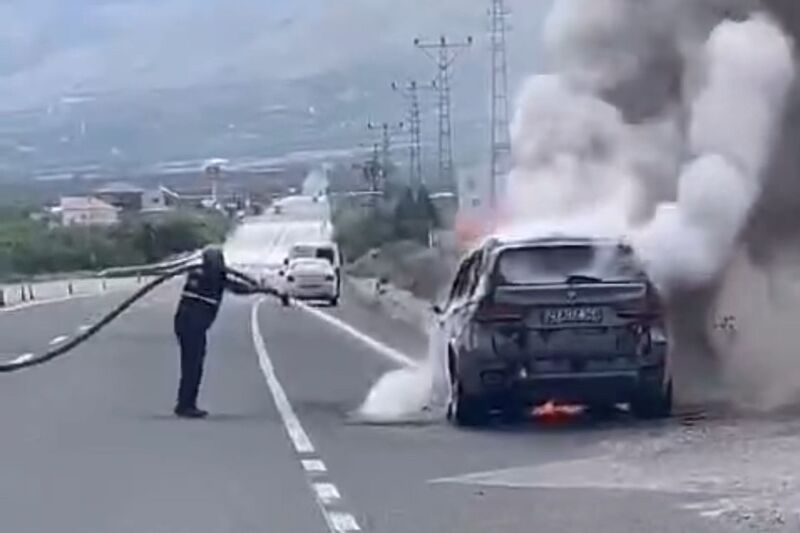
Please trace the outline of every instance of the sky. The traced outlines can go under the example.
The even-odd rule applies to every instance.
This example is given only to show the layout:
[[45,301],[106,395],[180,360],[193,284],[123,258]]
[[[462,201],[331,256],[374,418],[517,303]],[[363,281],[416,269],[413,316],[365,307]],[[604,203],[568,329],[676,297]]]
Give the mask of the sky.
[[[410,43],[414,36],[433,37],[445,28],[455,36],[478,33],[485,27],[486,0],[5,0],[0,3],[0,108],[4,110],[32,107],[57,97],[88,92],[127,91],[155,88],[179,88],[225,81],[245,81],[254,79],[299,80],[332,71],[352,69],[380,57],[387,62],[404,62],[412,51]],[[537,27],[548,2],[544,0],[508,0],[514,10],[517,44],[535,48]]]

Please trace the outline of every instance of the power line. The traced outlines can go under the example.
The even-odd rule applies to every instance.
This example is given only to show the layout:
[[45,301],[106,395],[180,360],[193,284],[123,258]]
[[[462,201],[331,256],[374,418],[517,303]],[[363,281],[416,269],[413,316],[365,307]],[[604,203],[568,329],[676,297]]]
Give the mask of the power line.
[[393,165],[391,156],[392,148],[392,138],[394,133],[401,131],[404,125],[403,123],[393,124],[386,122],[379,124],[375,124],[370,122],[367,127],[371,130],[381,130],[381,136],[380,149],[381,154],[380,161],[380,176],[384,182],[387,182],[392,172]]
[[490,207],[495,208],[497,204],[498,188],[500,183],[510,170],[511,154],[511,149],[509,129],[509,98],[508,87],[507,34],[509,30],[507,19],[509,12],[505,6],[505,0],[491,0],[490,16],[491,22],[490,36],[491,56],[491,146]]
[[471,47],[473,43],[472,37],[468,37],[465,42],[450,42],[443,35],[438,41],[424,42],[417,38],[414,42],[415,46],[421,50],[437,64],[437,75],[435,87],[438,91],[438,120],[439,124],[438,155],[438,177],[441,184],[455,188],[453,144],[453,130],[451,114],[452,109],[451,98],[451,81],[453,65],[463,51]]
[[422,170],[422,158],[423,160],[421,133],[422,126],[420,96],[420,91],[424,89],[432,89],[434,85],[420,86],[416,80],[411,80],[406,85],[402,86],[397,83],[392,83],[392,88],[396,91],[400,91],[407,101],[408,106],[407,125],[407,130],[409,134],[409,185],[415,190],[419,190],[421,186],[425,184],[425,181]]

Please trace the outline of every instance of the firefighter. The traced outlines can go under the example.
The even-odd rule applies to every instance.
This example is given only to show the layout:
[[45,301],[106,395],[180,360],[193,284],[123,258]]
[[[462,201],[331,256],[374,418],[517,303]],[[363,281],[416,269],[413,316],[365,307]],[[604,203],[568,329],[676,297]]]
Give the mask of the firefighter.
[[233,279],[228,275],[222,250],[216,247],[210,247],[204,250],[202,266],[189,272],[174,320],[175,331],[180,347],[180,380],[175,414],[182,418],[205,418],[209,413],[198,408],[196,403],[203,372],[206,349],[207,333],[216,318],[226,290],[238,294],[245,295],[268,291],[264,288],[247,284]]

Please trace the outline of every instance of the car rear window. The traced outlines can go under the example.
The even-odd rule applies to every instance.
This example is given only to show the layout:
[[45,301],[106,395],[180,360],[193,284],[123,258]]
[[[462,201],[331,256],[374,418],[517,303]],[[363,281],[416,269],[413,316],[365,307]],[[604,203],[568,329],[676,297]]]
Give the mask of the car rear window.
[[316,254],[316,258],[328,260],[331,264],[335,264],[335,254],[333,249],[327,248],[319,248]]
[[296,246],[290,251],[290,256],[292,259],[303,258],[313,258],[326,260],[333,265],[335,264],[335,252],[332,248],[311,246]]
[[292,259],[299,258],[314,258],[315,256],[316,248],[311,246],[296,246],[291,249],[290,256]]
[[519,285],[603,281],[619,281],[639,278],[643,275],[632,252],[625,247],[610,245],[604,246],[570,245],[564,246],[536,247],[513,249],[501,253],[496,266],[496,275],[499,283],[506,285]]

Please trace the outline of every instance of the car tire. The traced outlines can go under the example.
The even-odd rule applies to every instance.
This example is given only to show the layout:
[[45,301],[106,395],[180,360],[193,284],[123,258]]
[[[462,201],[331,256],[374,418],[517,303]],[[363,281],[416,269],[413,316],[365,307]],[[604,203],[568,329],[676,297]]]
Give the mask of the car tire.
[[338,296],[333,298],[329,301],[331,307],[338,307],[339,302],[339,298]]
[[665,387],[654,387],[644,388],[639,391],[631,402],[631,412],[638,418],[646,420],[653,420],[664,419],[670,417],[672,413],[673,403],[673,385],[671,379]]
[[287,307],[291,306],[290,305],[290,299],[288,295],[284,294],[285,295],[281,295],[281,302],[282,306]]
[[479,397],[467,396],[463,393],[463,387],[457,378],[452,386],[451,396],[447,411],[447,419],[454,425],[460,427],[478,427],[486,425],[489,419],[488,410]]

